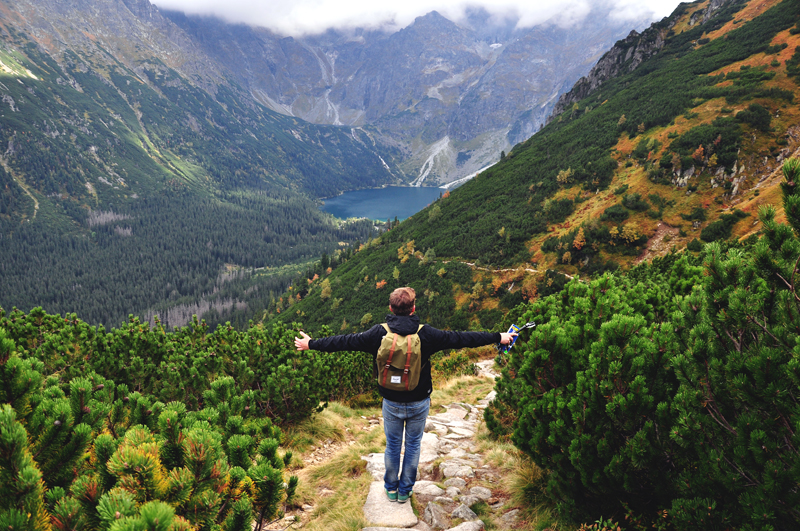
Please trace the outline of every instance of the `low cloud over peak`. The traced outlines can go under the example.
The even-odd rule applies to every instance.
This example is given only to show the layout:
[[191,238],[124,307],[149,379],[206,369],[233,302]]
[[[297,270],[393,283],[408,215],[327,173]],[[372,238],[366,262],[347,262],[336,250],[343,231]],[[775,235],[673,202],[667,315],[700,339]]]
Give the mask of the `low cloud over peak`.
[[593,9],[598,8],[610,11],[612,17],[621,20],[641,21],[647,17],[654,21],[670,14],[680,2],[676,0],[551,0],[547,2],[526,0],[407,0],[397,2],[366,0],[243,0],[154,0],[158,7],[192,14],[217,16],[231,22],[265,27],[279,34],[290,36],[298,36],[321,33],[329,29],[345,30],[354,28],[398,30],[411,24],[415,18],[435,10],[450,20],[461,21],[469,10],[483,9],[495,19],[516,21],[517,27],[529,27],[548,22],[564,27],[582,23]]

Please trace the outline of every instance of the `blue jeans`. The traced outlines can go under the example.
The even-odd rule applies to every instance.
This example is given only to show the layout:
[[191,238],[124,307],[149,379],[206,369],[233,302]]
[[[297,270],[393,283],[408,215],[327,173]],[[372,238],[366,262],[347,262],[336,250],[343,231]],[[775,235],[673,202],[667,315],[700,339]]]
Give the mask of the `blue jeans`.
[[[382,410],[386,440],[385,465],[386,471],[384,477],[385,488],[390,491],[397,491],[402,495],[406,495],[412,491],[416,478],[420,454],[420,448],[430,404],[430,398],[421,401],[405,403],[390,401],[384,398]],[[401,449],[405,429],[405,451],[402,466],[402,472],[399,478]]]

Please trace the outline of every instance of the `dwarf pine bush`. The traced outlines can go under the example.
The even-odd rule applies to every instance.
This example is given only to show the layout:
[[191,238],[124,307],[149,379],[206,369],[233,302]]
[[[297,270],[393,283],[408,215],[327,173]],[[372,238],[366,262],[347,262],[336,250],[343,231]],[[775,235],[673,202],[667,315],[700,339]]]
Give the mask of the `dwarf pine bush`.
[[634,277],[608,275],[587,283],[571,281],[562,292],[518,309],[520,321],[534,320],[539,324],[528,341],[517,343],[498,383],[498,400],[485,414],[494,434],[511,433],[513,442],[548,472],[545,490],[555,504],[573,517],[629,516],[633,522],[684,529],[796,529],[800,523],[800,309],[798,262],[800,258],[800,162],[791,159],[784,164],[783,201],[788,224],[777,223],[774,207],[765,207],[758,213],[763,226],[762,236],[752,248],[709,243],[702,249],[703,268],[693,267],[686,255],[674,261],[665,272],[655,268]]

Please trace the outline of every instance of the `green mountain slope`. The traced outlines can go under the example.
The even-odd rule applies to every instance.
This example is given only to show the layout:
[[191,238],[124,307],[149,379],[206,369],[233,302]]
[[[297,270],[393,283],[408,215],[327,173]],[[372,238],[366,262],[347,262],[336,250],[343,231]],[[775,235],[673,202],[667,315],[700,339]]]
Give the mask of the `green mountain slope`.
[[[110,21],[89,19],[103,39],[83,30],[81,6],[69,6],[69,14],[46,13],[58,27],[35,27],[40,22],[21,7],[4,5],[0,17],[0,233],[0,252],[4,257],[0,279],[0,305],[27,309],[41,304],[50,312],[76,311],[92,323],[116,324],[131,312],[141,315],[181,303],[194,304],[210,298],[245,303],[244,292],[254,283],[221,282],[223,271],[244,268],[274,268],[305,262],[344,243],[367,238],[374,232],[369,222],[342,224],[319,212],[311,200],[346,190],[396,182],[388,166],[396,152],[375,142],[367,133],[339,127],[311,125],[273,112],[257,104],[234,83],[211,74],[191,76],[164,63],[175,54],[158,55],[169,43],[156,41],[150,48],[117,34]],[[106,5],[128,25],[159,33],[136,18],[121,1]],[[287,272],[262,285],[262,298],[285,288]]]
[[[411,241],[416,248],[447,260],[482,264],[486,270],[475,269],[472,278],[462,278],[443,296],[452,300],[451,313],[436,324],[463,324],[463,311],[475,326],[490,324],[498,319],[482,316],[503,305],[494,294],[508,293],[507,302],[553,291],[562,281],[556,271],[584,276],[630,264],[675,247],[699,248],[703,242],[745,235],[757,228],[750,213],[766,202],[779,203],[777,181],[779,162],[798,147],[793,129],[800,120],[794,101],[799,87],[790,76],[799,39],[800,5],[791,1],[761,3],[731,0],[715,11],[705,23],[689,24],[709,5],[705,1],[682,5],[673,15],[654,26],[664,40],[663,49],[629,73],[608,80],[526,142],[517,146],[498,164],[397,227],[351,259],[341,274],[336,269],[327,280],[333,289],[332,298],[361,309],[361,314],[384,315],[385,303],[354,289],[344,275],[366,268],[373,282],[386,278],[391,283],[397,247]],[[311,295],[283,310],[280,320],[301,320],[312,329],[325,323],[332,304],[313,291],[325,276],[304,287],[302,280],[296,287],[311,290]],[[431,278],[426,267],[400,275],[400,282],[425,291]],[[383,263],[372,258],[381,252],[387,257]]]

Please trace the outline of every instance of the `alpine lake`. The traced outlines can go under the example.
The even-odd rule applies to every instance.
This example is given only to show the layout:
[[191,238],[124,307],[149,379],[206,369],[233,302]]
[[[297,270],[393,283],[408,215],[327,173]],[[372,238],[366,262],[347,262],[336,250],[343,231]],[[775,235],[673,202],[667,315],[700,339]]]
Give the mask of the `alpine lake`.
[[436,187],[408,187],[390,186],[383,188],[356,190],[345,192],[338,196],[326,199],[320,209],[341,219],[365,217],[372,220],[405,219],[415,214],[439,198],[446,190]]

